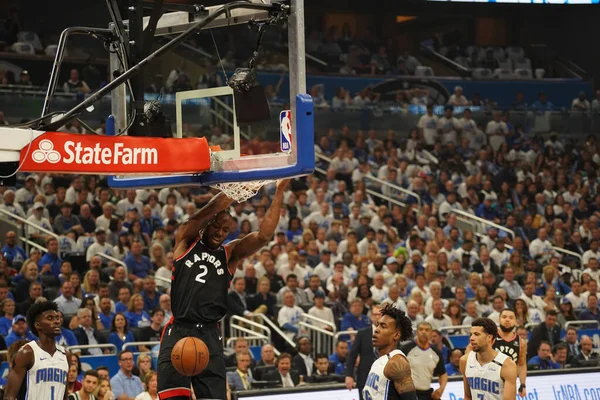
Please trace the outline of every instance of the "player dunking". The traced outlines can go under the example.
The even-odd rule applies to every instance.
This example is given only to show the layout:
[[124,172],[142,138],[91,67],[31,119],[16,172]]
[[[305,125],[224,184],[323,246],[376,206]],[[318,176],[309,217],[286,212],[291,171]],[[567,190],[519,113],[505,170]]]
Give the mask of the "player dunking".
[[515,362],[509,357],[493,348],[493,344],[496,338],[498,329],[495,323],[490,318],[478,318],[472,322],[470,341],[471,351],[460,358],[460,370],[463,376],[464,388],[465,393],[464,400],[514,400],[516,396],[516,386],[517,368]]
[[[57,305],[53,302],[44,301],[33,304],[27,313],[27,321],[32,333],[40,338],[36,341],[30,341],[22,347],[15,356],[7,380],[4,398],[6,400],[42,399],[47,400],[60,400],[67,399],[67,394],[66,386],[71,356],[63,347],[55,343],[55,337],[61,335],[60,321]],[[27,388],[24,398],[17,397],[23,383]]]
[[404,353],[397,349],[399,342],[410,339],[412,335],[412,322],[404,312],[388,304],[381,311],[381,317],[373,334],[373,346],[377,349],[379,357],[372,366],[363,389],[363,399],[370,400],[398,399],[403,400],[417,400],[416,390],[412,378],[410,365]]
[[[517,371],[520,383],[518,390],[519,396],[526,397],[527,357],[527,347],[523,340],[516,334],[515,329],[517,325],[517,320],[514,310],[510,309],[505,309],[500,313],[499,320],[500,324],[498,328],[497,337],[493,344],[493,348],[510,357],[517,365]],[[468,353],[471,349],[469,344],[466,351]]]
[[[221,192],[177,229],[174,253],[174,265],[171,292],[173,316],[164,328],[158,361],[158,391],[161,400],[189,400],[191,382],[197,399],[226,399],[226,370],[223,354],[222,338],[217,324],[227,313],[227,295],[230,283],[238,262],[251,255],[267,244],[272,237],[279,221],[281,206],[284,192],[290,180],[285,179],[278,182],[275,195],[258,231],[247,235],[243,239],[232,241],[223,247],[223,242],[229,234],[231,217],[227,210],[233,201]],[[171,363],[171,351],[179,339],[193,335],[204,341],[208,347],[210,358],[208,365],[202,373],[191,378],[179,374]]]

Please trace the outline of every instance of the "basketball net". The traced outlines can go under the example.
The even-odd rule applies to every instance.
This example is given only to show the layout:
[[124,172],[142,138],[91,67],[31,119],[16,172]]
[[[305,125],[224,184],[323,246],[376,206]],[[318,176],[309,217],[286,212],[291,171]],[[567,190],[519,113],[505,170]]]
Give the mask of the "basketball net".
[[[229,198],[240,203],[246,201],[255,196],[262,187],[276,181],[272,180],[258,180],[254,181],[236,182],[219,183],[210,186],[221,191]],[[221,161],[216,151],[211,151],[211,164],[218,165]]]

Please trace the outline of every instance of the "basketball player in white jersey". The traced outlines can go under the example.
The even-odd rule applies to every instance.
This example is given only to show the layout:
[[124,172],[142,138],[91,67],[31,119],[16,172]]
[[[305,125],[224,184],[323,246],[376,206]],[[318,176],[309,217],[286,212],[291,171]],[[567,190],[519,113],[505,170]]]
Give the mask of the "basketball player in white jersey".
[[55,337],[61,335],[60,322],[57,304],[47,301],[41,301],[33,304],[27,313],[27,321],[32,333],[40,338],[36,341],[30,341],[19,350],[15,357],[7,379],[4,400],[25,400],[17,397],[22,385],[26,385],[26,391],[25,398],[29,399],[58,400],[66,400],[68,394],[66,390],[67,377],[69,369],[70,354],[61,346],[56,344]]
[[510,357],[494,349],[493,344],[496,338],[498,329],[494,321],[488,318],[479,318],[472,322],[470,341],[472,351],[460,358],[460,370],[463,376],[464,388],[465,393],[464,400],[514,400],[516,396],[516,389],[517,367]]
[[417,400],[416,390],[413,381],[409,362],[403,352],[397,349],[399,342],[410,339],[412,335],[412,321],[404,312],[388,304],[381,311],[381,317],[373,334],[373,346],[378,352],[379,357],[372,366],[363,389],[363,400]]
[[[519,337],[515,331],[517,324],[516,314],[513,309],[506,308],[500,313],[499,322],[498,333],[493,345],[494,349],[499,351],[510,357],[517,365],[517,373],[519,378],[520,384],[518,388],[518,392],[521,397],[526,397],[527,359],[527,346],[524,340]],[[468,354],[471,350],[470,344],[466,349],[465,354]]]

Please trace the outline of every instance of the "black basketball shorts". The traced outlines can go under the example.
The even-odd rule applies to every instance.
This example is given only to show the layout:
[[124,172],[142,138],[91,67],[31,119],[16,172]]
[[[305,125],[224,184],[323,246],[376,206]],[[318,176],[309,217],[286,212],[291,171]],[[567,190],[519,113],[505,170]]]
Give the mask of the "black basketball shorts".
[[[218,323],[201,324],[191,324],[175,322],[172,320],[167,323],[163,331],[158,362],[158,390],[160,399],[190,399],[190,386],[193,387],[197,400],[210,399],[226,399],[226,371],[221,334]],[[210,356],[209,363],[203,372],[193,377],[182,376],[171,363],[171,352],[176,343],[181,339],[190,336],[199,338],[207,345]]]

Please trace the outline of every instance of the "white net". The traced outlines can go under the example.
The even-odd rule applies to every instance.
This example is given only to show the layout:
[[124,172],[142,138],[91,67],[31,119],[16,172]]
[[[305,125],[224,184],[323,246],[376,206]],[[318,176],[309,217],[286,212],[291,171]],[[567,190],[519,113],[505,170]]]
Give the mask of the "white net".
[[243,202],[251,198],[256,195],[259,190],[264,186],[274,182],[274,180],[260,180],[256,181],[238,182],[221,183],[210,186],[224,192],[226,196],[238,202]]

